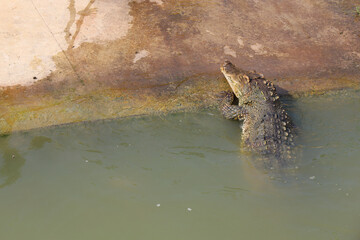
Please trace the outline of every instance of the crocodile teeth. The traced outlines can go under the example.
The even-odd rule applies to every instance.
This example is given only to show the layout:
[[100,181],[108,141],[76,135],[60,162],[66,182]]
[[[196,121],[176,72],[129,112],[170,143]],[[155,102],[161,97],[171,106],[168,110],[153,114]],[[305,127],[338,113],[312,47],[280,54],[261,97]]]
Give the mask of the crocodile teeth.
[[285,134],[285,136],[288,136],[289,135],[286,131]]

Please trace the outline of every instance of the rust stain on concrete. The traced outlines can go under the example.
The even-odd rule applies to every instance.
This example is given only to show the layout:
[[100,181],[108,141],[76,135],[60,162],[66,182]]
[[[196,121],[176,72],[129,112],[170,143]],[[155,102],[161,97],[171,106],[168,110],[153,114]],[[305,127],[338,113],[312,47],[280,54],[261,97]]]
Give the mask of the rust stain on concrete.
[[70,43],[72,39],[72,35],[70,31],[71,28],[75,22],[76,18],[76,11],[75,4],[75,0],[69,0],[69,4],[68,8],[69,12],[69,20],[64,30],[65,34],[65,39],[66,41],[69,45],[70,47]]
[[293,94],[301,92],[312,92],[338,88],[359,86],[360,72],[360,62],[359,23],[351,14],[351,8],[342,2],[310,1],[237,1],[233,0],[213,1],[166,0],[160,1],[129,1],[129,16],[125,19],[131,19],[125,35],[118,33],[118,39],[89,42],[83,41],[78,47],[72,47],[86,24],[94,18],[102,9],[94,10],[96,6],[113,6],[117,1],[113,0],[89,1],[83,10],[77,11],[75,0],[67,1],[68,21],[63,27],[65,48],[52,58],[57,68],[51,74],[29,86],[14,86],[1,89],[1,98],[0,131],[5,132],[66,123],[190,109],[217,105],[217,93],[228,88],[219,70],[219,66],[226,57],[244,69],[254,69],[265,74],[268,79],[273,80],[283,94]]
[[[76,13],[81,16],[80,17],[76,22],[75,21],[76,11],[75,5],[75,1],[74,0],[70,0],[70,3],[68,8],[70,13],[70,19],[64,31],[66,33],[65,38],[68,44],[67,50],[69,50],[74,47],[74,43],[78,35],[79,34],[85,18],[86,16],[90,16],[92,14],[96,14],[97,9],[95,8],[91,8],[91,7],[95,1],[96,0],[93,0],[89,1],[89,2],[84,9]],[[76,30],[74,34],[70,34],[70,29],[74,23],[75,23],[76,27]]]

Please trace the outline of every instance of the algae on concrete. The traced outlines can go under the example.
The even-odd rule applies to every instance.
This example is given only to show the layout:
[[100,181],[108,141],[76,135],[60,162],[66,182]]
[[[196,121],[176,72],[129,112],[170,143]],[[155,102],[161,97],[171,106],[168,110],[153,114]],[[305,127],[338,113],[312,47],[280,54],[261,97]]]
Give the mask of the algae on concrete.
[[3,59],[0,63],[0,133],[68,123],[190,109],[216,105],[218,92],[229,89],[219,71],[220,64],[227,58],[244,69],[260,71],[276,85],[281,94],[297,94],[303,92],[315,92],[347,87],[358,87],[360,80],[360,41],[359,22],[354,17],[353,11],[356,1],[318,1],[314,2],[295,0],[275,1],[232,1],[168,0],[160,1],[138,0],[115,1],[83,0],[59,1],[50,6],[46,0],[35,0],[30,2],[12,1],[4,4],[0,14],[4,31],[0,33],[0,42],[4,46]]

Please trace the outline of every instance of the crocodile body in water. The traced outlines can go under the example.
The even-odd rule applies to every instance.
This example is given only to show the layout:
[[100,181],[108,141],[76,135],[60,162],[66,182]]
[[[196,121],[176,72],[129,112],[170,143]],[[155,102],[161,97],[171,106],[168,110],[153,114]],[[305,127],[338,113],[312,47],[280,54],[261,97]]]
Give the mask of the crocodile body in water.
[[265,79],[263,75],[255,72],[248,72],[235,67],[231,62],[227,61],[221,66],[221,70],[233,91],[226,92],[220,106],[223,116],[227,119],[243,120],[242,131],[242,145],[247,149],[260,155],[264,161],[262,164],[269,168],[288,167],[292,161],[293,129],[293,123],[282,106],[273,84],[269,81]]

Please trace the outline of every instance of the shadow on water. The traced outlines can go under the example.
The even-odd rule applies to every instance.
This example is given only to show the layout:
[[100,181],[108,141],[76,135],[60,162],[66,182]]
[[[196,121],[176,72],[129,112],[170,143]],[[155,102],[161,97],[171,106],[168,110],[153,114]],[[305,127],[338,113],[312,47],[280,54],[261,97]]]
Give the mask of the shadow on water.
[[35,150],[39,149],[43,147],[45,143],[50,143],[51,141],[51,139],[47,137],[41,136],[36,136],[34,137],[33,137],[30,143],[29,150]]
[[4,179],[5,180],[1,183],[0,184],[0,188],[3,188],[16,182],[21,176],[21,169],[25,163],[25,159],[22,157],[17,149],[11,146],[10,141],[10,136],[1,136],[0,139],[0,153],[2,156],[3,162],[1,167],[0,168],[0,179]]
[[[24,165],[26,160],[21,154],[19,149],[14,146],[11,142],[11,135],[4,136],[0,136],[0,155],[2,159],[0,162],[0,189],[15,183],[21,176],[21,169]],[[37,150],[43,147],[45,143],[51,142],[51,139],[43,136],[34,136],[31,140],[28,145],[27,150]]]

